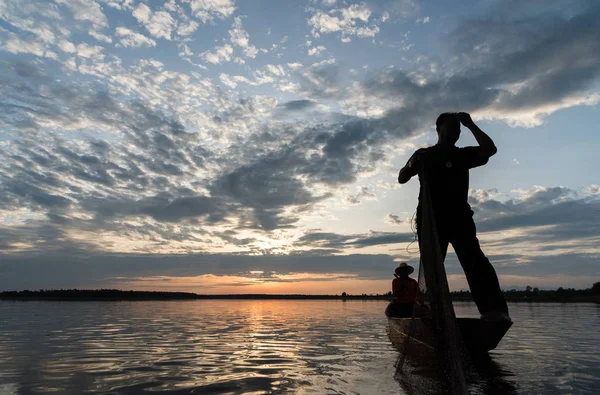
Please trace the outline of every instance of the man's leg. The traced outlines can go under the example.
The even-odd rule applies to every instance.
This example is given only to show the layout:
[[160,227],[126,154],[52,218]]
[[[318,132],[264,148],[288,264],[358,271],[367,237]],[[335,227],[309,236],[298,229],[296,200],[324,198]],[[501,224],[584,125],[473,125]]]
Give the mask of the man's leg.
[[495,312],[508,313],[507,305],[500,287],[497,275],[489,260],[482,251],[476,233],[474,221],[471,219],[459,225],[450,239],[451,242],[466,276],[471,292],[473,298],[480,312],[480,313]]

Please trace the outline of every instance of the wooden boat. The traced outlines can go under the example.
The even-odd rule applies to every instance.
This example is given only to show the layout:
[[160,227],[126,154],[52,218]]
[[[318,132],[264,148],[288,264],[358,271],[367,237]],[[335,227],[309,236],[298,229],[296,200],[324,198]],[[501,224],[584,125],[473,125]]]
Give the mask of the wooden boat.
[[[472,353],[485,353],[497,347],[499,343],[513,323],[509,321],[487,321],[480,318],[474,318],[458,317],[457,322],[461,334],[462,340],[468,350]],[[402,342],[408,339],[428,348],[437,349],[437,342],[431,318],[424,317],[420,318],[397,318],[388,314],[387,308],[385,313],[388,317],[389,333],[392,340]]]

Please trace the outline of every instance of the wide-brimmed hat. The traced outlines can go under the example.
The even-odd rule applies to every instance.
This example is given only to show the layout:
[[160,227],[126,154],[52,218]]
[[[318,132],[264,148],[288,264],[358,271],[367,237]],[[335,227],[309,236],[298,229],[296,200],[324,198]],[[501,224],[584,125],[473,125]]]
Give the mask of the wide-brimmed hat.
[[409,275],[410,274],[414,272],[414,268],[406,263],[407,262],[403,262],[395,269],[395,273],[398,275],[399,275],[407,270]]

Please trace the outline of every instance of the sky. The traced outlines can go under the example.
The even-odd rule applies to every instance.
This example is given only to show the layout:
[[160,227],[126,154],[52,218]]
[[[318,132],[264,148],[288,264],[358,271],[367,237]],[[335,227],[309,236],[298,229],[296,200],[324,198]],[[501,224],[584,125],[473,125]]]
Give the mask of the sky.
[[[281,0],[0,0],[0,290],[67,288],[109,288],[207,293],[383,293],[390,290],[393,270],[403,260],[416,267],[420,259],[411,221],[417,205],[418,179],[399,186],[397,175],[415,149],[436,144],[435,118],[444,111],[466,111],[495,142],[499,152],[485,166],[470,171],[470,200],[483,250],[493,263],[503,288],[587,288],[600,279],[600,133],[600,3],[594,0],[460,0],[304,1]],[[463,272],[451,249],[445,264],[451,289],[467,289]],[[477,144],[464,127],[458,146]]]

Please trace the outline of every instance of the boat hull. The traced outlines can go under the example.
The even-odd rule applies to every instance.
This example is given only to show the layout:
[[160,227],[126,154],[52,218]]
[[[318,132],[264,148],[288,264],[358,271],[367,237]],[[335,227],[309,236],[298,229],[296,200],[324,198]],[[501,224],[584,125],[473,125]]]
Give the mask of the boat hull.
[[[501,340],[512,325],[511,321],[488,321],[478,318],[470,318],[458,317],[457,322],[461,335],[463,343],[470,352],[477,353],[485,353],[496,348]],[[405,341],[408,337],[411,340],[429,348],[438,349],[437,339],[433,327],[433,321],[429,318],[398,318],[388,316],[389,333],[392,337],[393,341]]]

